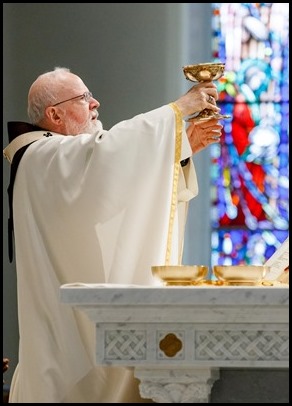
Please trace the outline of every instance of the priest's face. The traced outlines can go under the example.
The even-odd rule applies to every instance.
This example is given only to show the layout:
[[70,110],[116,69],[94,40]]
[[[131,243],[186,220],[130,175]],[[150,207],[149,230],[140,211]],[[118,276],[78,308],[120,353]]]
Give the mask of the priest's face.
[[99,114],[97,110],[99,104],[97,100],[91,97],[89,101],[83,100],[82,99],[77,102],[71,104],[64,109],[62,118],[63,122],[63,129],[62,133],[72,135],[78,135],[84,133],[95,134],[102,129],[102,124],[98,118]]
[[61,100],[53,106],[55,108],[59,118],[59,132],[66,135],[78,135],[84,133],[96,134],[98,131],[102,130],[102,124],[98,118],[99,115],[98,110],[100,103],[96,100],[80,78],[76,75],[69,73],[69,79],[59,91],[58,99]]

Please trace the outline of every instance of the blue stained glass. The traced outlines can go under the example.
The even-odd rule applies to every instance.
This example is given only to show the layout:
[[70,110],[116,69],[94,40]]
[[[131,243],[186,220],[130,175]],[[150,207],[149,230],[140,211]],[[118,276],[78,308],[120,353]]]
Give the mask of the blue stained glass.
[[289,228],[289,68],[289,3],[212,3],[214,39],[212,43],[214,60],[225,62],[225,74],[218,82],[219,99],[218,104],[223,114],[229,114],[231,118],[223,121],[224,127],[220,144],[211,148],[211,180],[212,186],[211,203],[213,207],[211,219],[212,235],[212,265],[218,264],[261,263],[265,262],[288,236]]

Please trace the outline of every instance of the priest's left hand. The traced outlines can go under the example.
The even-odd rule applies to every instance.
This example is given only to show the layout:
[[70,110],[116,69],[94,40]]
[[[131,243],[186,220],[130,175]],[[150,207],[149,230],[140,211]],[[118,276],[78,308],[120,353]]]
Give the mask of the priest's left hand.
[[192,149],[193,154],[197,153],[207,147],[208,145],[220,142],[221,132],[223,127],[217,118],[210,118],[206,119],[202,119],[198,120],[190,121],[186,131],[188,136],[189,141]]

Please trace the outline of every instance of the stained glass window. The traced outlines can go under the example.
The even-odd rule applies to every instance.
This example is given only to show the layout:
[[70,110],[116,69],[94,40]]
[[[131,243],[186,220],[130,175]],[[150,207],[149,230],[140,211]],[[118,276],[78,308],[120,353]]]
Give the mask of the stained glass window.
[[289,116],[288,66],[289,48],[289,3],[212,3],[213,61],[225,62],[225,74],[217,83],[220,96],[218,103],[222,113],[232,116],[222,122],[224,127],[220,143],[211,146],[211,191],[212,265],[263,264],[289,235],[289,213],[288,209],[289,193],[289,137],[288,124]]

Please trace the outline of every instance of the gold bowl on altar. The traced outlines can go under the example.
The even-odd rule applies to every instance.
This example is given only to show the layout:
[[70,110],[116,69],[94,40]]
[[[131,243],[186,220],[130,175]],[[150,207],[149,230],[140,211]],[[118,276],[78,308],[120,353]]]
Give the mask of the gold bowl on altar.
[[163,282],[163,284],[167,286],[182,285],[195,285],[201,282],[206,279],[208,273],[209,267],[205,265],[165,265],[161,266],[152,266],[152,272],[153,276]]
[[217,265],[213,267],[213,273],[217,279],[225,284],[230,285],[252,285],[261,284],[265,276],[270,269],[270,266],[258,265]]

